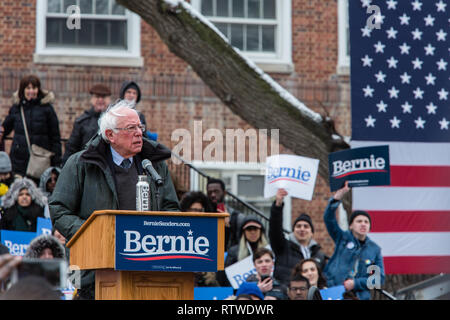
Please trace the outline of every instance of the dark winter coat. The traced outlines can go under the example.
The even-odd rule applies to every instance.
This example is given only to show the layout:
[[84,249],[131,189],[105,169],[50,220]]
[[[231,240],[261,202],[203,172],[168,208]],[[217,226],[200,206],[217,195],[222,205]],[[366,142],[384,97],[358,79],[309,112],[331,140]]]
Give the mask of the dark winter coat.
[[[117,186],[114,172],[110,146],[98,135],[88,145],[87,150],[77,152],[68,159],[58,179],[49,204],[51,217],[54,226],[68,241],[75,234],[84,222],[95,210],[110,209],[115,210],[119,209],[119,200],[116,190]],[[141,164],[142,159],[149,159],[165,183],[160,188],[160,211],[179,211],[179,204],[167,165],[164,161],[171,157],[171,151],[161,144],[144,138],[142,150],[134,159],[137,165],[139,174],[143,172]],[[155,193],[156,187],[153,181],[149,181],[151,197],[151,212],[156,210],[156,198]]]
[[372,297],[367,285],[367,281],[370,274],[368,267],[373,266],[377,266],[379,271],[380,279],[380,284],[384,283],[385,276],[384,269],[383,260],[380,247],[367,236],[363,245],[355,238],[350,230],[344,231],[340,228],[337,222],[335,212],[341,202],[331,198],[325,211],[324,216],[324,221],[328,232],[335,243],[335,250],[324,271],[327,281],[329,287],[340,285],[347,279],[353,279],[355,284],[354,291],[360,300],[368,300]]
[[59,166],[61,162],[61,147],[59,125],[57,116],[51,104],[54,100],[54,93],[44,91],[44,97],[41,99],[34,99],[30,101],[24,100],[20,101],[17,92],[13,96],[14,103],[10,109],[8,115],[2,125],[4,128],[4,137],[14,131],[14,136],[10,154],[13,172],[25,176],[29,158],[29,152],[20,110],[20,106],[23,106],[31,144],[35,144],[55,153],[51,160],[51,166]]
[[85,111],[82,115],[75,119],[71,135],[66,143],[65,148],[65,152],[62,160],[63,166],[69,157],[73,154],[79,151],[83,150],[89,140],[97,134],[99,128],[98,125],[98,121],[101,113],[95,111],[93,107],[90,109]]
[[[287,240],[284,235],[282,226],[283,222],[283,206],[276,206],[274,201],[271,208],[271,214],[269,224],[269,236],[271,247],[275,255],[275,266],[274,277],[281,281],[284,285],[288,286],[292,272],[292,270],[296,264],[305,258],[303,255],[299,244],[292,232]],[[326,260],[325,261],[326,255],[321,251],[321,247],[312,238],[309,248],[311,252],[311,258],[315,259],[319,264],[322,270],[325,266]]]

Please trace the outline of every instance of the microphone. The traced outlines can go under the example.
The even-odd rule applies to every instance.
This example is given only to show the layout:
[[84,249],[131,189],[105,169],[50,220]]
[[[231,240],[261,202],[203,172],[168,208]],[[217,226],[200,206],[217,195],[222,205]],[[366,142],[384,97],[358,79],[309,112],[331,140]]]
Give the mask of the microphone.
[[156,171],[152,165],[151,161],[147,159],[144,159],[142,162],[142,166],[144,170],[148,173],[155,182],[158,187],[162,185],[163,185],[163,181],[161,177]]

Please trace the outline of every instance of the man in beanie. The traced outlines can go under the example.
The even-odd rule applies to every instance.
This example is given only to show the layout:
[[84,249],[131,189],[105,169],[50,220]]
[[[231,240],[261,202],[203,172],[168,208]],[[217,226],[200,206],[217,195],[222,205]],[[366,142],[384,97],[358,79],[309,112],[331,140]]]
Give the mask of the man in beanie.
[[276,258],[274,276],[276,278],[285,285],[288,286],[292,269],[294,268],[297,263],[304,259],[312,258],[316,260],[322,269],[325,267],[326,257],[322,251],[320,245],[313,239],[314,229],[311,217],[303,212],[294,222],[292,226],[292,231],[286,240],[283,231],[283,217],[284,197],[289,193],[284,189],[277,189],[276,199],[272,205],[269,226],[269,237],[271,246]]
[[95,136],[98,130],[98,121],[101,113],[106,110],[111,101],[110,97],[111,93],[110,88],[102,84],[96,84],[89,89],[91,109],[85,111],[85,112],[75,120],[72,132],[65,146],[65,152],[62,161],[63,166],[70,156],[71,155],[82,150],[88,141]]
[[372,224],[370,215],[364,211],[356,211],[351,214],[349,221],[349,230],[345,231],[340,228],[337,222],[335,212],[344,197],[350,190],[347,181],[343,188],[339,189],[330,200],[324,214],[324,222],[330,235],[335,243],[335,250],[324,271],[327,281],[329,287],[340,285],[344,285],[346,291],[353,291],[360,300],[369,300],[371,296],[368,286],[368,279],[371,274],[370,270],[376,269],[374,276],[379,276],[380,285],[384,282],[385,275],[381,248],[367,236]]

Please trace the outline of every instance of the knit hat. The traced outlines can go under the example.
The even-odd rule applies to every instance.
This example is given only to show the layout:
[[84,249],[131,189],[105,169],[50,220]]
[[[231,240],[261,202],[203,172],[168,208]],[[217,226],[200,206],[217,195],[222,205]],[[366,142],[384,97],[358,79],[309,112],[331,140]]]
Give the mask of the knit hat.
[[236,293],[236,297],[238,297],[241,295],[253,295],[258,297],[262,300],[264,300],[264,296],[262,292],[257,285],[257,283],[255,282],[243,282],[238,289]]
[[253,226],[258,228],[263,229],[263,226],[259,219],[255,216],[249,216],[245,218],[242,224],[242,228],[241,229],[242,231],[249,227]]
[[0,153],[0,173],[7,173],[12,171],[12,167],[10,158],[8,154],[6,152],[2,151]]
[[365,216],[369,219],[370,225],[371,227],[372,225],[372,223],[370,215],[366,211],[356,210],[351,215],[349,221],[349,225],[351,225],[353,221],[357,216],[361,215]]
[[313,234],[314,232],[314,228],[311,217],[307,214],[306,213],[302,213],[299,217],[297,217],[292,226],[292,229],[294,229],[296,224],[300,221],[303,221],[307,222],[310,226]]
[[110,96],[111,94],[111,93],[110,89],[106,86],[102,84],[95,84],[94,87],[93,85],[89,91],[90,94],[94,94],[102,96]]

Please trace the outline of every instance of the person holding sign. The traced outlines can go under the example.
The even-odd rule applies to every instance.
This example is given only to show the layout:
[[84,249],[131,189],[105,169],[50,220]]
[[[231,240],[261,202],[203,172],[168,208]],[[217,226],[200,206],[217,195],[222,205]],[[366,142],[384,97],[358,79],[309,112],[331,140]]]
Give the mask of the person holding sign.
[[364,211],[354,211],[350,217],[349,226],[349,231],[343,231],[339,226],[337,222],[335,212],[343,198],[351,189],[348,186],[348,181],[346,181],[344,187],[338,190],[330,200],[324,214],[324,220],[326,227],[336,246],[333,254],[324,271],[327,281],[329,287],[335,286],[343,284],[347,291],[353,291],[360,300],[369,300],[371,296],[369,289],[374,279],[376,284],[382,284],[385,277],[383,259],[381,253],[381,248],[367,236],[372,223],[370,215]]
[[320,267],[323,269],[326,262],[325,260],[326,256],[321,250],[320,245],[313,239],[314,227],[310,216],[304,213],[299,216],[294,222],[292,226],[292,230],[287,239],[284,236],[282,227],[283,223],[282,219],[283,215],[284,197],[288,194],[285,189],[281,188],[277,190],[276,199],[272,205],[269,226],[269,237],[271,246],[276,256],[274,276],[284,284],[289,286],[289,279],[292,270],[297,263],[304,259],[312,258],[319,262]]

